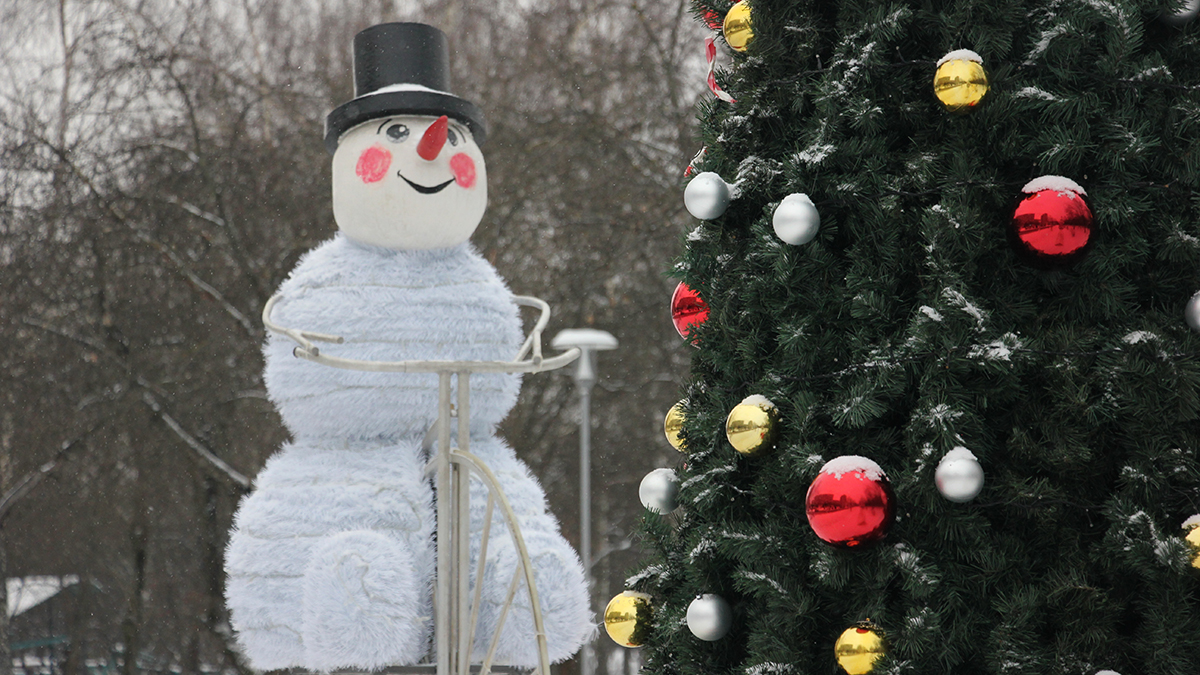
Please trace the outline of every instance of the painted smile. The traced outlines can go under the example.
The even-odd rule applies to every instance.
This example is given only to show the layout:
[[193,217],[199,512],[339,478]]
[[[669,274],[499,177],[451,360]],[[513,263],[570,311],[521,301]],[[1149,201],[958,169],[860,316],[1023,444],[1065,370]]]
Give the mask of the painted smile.
[[415,183],[402,175],[399,171],[397,174],[399,176],[414,189],[421,194],[434,194],[439,192],[456,181],[453,178],[443,183],[434,186],[428,187]]

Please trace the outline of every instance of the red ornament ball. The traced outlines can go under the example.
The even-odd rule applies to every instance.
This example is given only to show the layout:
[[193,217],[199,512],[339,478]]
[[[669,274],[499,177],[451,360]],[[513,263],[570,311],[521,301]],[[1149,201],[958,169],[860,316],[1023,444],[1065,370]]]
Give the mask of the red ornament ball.
[[1008,228],[1009,243],[1020,260],[1030,267],[1043,270],[1061,270],[1075,264],[1087,254],[1093,239],[1093,216],[1083,197],[1087,194],[1079,185],[1068,179],[1055,176],[1044,176],[1027,184],[1022,191],[1029,194],[1018,205]]
[[885,537],[895,517],[895,498],[885,474],[878,464],[866,458],[855,456],[842,456],[828,462],[811,485],[806,495],[806,514],[810,525],[819,538],[836,547],[851,548],[877,541]]
[[723,15],[711,9],[703,9],[703,21],[710,29],[718,31],[722,30],[724,17]]
[[671,311],[672,319],[677,330],[682,337],[687,338],[692,327],[703,323],[708,319],[709,308],[696,292],[680,281],[675,290],[671,300]]

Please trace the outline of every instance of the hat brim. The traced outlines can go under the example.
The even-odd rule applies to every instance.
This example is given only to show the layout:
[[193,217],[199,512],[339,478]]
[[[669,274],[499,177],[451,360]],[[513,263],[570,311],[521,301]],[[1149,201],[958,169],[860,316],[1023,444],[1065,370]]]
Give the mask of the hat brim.
[[363,122],[393,115],[417,115],[438,117],[445,115],[466,124],[472,133],[475,143],[482,146],[486,137],[486,128],[481,110],[472,103],[449,94],[433,91],[395,91],[362,96],[345,103],[331,111],[326,118],[324,143],[330,154],[335,152],[342,134]]

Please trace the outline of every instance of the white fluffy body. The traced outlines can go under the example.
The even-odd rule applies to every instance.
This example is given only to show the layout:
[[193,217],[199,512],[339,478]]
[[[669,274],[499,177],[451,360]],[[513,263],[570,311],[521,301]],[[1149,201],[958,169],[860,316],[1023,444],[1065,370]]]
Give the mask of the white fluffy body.
[[[267,390],[295,439],[269,460],[256,479],[256,489],[239,507],[227,554],[227,599],[240,643],[252,667],[263,670],[300,667],[321,671],[417,663],[429,653],[432,629],[432,594],[436,561],[434,496],[420,448],[424,433],[436,419],[438,380],[433,374],[372,373],[335,369],[293,357],[291,341],[273,335],[265,348]],[[370,360],[512,360],[523,340],[513,296],[492,267],[467,244],[444,249],[401,251],[362,245],[340,235],[306,255],[283,286],[273,319],[283,326],[345,336],[345,344],[318,344],[324,354]],[[517,400],[520,376],[500,374],[472,376],[469,450],[488,463],[516,511],[532,558],[552,661],[570,657],[592,630],[586,583],[578,557],[561,535],[538,482],[493,431]],[[485,654],[517,562],[514,547],[498,511],[492,526],[475,652],[478,660]],[[531,666],[538,661],[527,594],[520,593],[505,622],[497,657],[504,664]],[[486,502],[483,485],[473,482],[472,507],[473,549],[478,553]]]
[[[340,235],[306,255],[279,291],[284,296],[272,315],[278,325],[344,336],[344,344],[316,343],[324,355],[371,360],[512,360],[522,341],[518,311],[510,292],[491,265],[465,244],[448,249],[398,250],[362,245]],[[380,373],[336,369],[318,365],[293,356],[294,341],[274,334],[267,344],[265,378],[268,392],[290,430],[299,437],[356,438],[392,438],[423,434],[436,419],[438,375],[429,373]],[[520,375],[490,374],[470,377],[472,433],[490,433],[514,405],[520,388]]]

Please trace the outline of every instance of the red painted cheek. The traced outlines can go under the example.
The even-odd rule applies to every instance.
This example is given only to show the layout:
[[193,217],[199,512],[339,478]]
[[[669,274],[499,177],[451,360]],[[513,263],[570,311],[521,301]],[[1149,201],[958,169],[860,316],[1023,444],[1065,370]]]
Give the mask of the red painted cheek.
[[356,175],[365,183],[372,183],[381,180],[387,172],[392,159],[390,151],[375,144],[363,151],[358,160],[356,167]]
[[453,174],[458,185],[464,188],[470,188],[474,186],[476,182],[476,168],[475,163],[472,158],[463,153],[459,153],[450,158],[450,167]]

